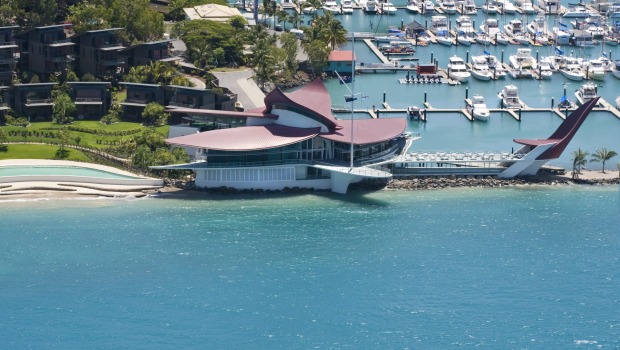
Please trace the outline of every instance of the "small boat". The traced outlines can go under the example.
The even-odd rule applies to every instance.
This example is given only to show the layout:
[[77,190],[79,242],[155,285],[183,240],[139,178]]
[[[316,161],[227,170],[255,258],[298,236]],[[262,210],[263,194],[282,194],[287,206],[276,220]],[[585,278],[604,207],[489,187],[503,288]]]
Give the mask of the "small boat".
[[489,36],[494,38],[496,34],[500,32],[499,25],[499,23],[497,19],[489,18],[484,21],[480,26],[481,31]]
[[481,95],[475,94],[472,99],[472,105],[467,107],[469,111],[476,120],[484,121],[488,121],[490,117],[490,112],[485,103],[484,99]]
[[568,99],[566,95],[565,95],[563,96],[562,96],[558,105],[558,109],[574,108],[574,105],[572,101]]
[[505,33],[501,32],[497,33],[496,33],[494,38],[495,38],[496,43],[502,45],[506,45],[509,43],[509,39],[507,35]]
[[437,43],[443,45],[448,46],[452,46],[452,39],[449,37],[450,33],[446,30],[442,31],[444,32],[439,32],[435,38],[437,39]]
[[498,95],[502,102],[502,106],[505,108],[513,108],[517,109],[525,107],[518,95],[518,88],[514,85],[511,84],[504,87],[504,88]]
[[562,16],[564,18],[586,18],[592,14],[596,15],[598,13],[597,12],[589,10],[584,6],[582,5],[580,6],[576,6],[568,9]]
[[304,6],[302,10],[303,14],[311,15],[316,13],[316,8],[312,7],[314,6]]
[[342,0],[341,3],[341,10],[343,14],[351,14],[353,13],[353,9],[352,2],[351,0]]
[[392,15],[396,14],[397,10],[393,3],[392,3],[388,0],[378,0],[378,5],[381,10],[383,14]]
[[456,8],[456,4],[454,0],[440,0],[442,1],[437,0],[440,5],[441,10],[442,9],[444,13],[449,14],[454,14],[457,12]]
[[489,46],[492,44],[492,40],[491,39],[488,35],[484,33],[479,33],[481,34],[477,34],[476,38],[476,42],[485,46]]
[[471,74],[471,73],[467,71],[467,68],[464,61],[460,57],[456,56],[452,56],[449,60],[448,67],[448,77],[461,83],[467,83]]
[[407,107],[407,114],[410,120],[425,120],[424,115],[425,111],[416,106],[411,106]]
[[415,13],[421,13],[420,8],[418,3],[417,0],[409,0],[407,3],[406,7],[407,11]]
[[591,83],[585,83],[587,84],[583,84],[575,93],[575,96],[579,104],[582,105],[587,102],[597,97],[598,97],[596,85]]
[[524,31],[523,22],[519,19],[514,19],[504,26],[506,35],[516,42],[525,45],[529,45],[529,41]]
[[429,30],[434,34],[436,35],[440,35],[440,33],[447,33],[449,29],[448,26],[448,22],[446,16],[440,15],[436,15],[431,17],[431,21]]

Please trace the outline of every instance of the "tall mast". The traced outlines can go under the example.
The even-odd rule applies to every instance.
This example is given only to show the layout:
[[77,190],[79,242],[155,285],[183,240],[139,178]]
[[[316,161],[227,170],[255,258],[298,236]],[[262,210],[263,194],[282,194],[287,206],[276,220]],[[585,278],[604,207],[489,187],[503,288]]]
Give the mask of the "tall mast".
[[350,168],[352,169],[354,165],[354,146],[353,142],[354,132],[353,126],[354,122],[354,110],[355,92],[354,94],[355,88],[354,80],[355,68],[355,58],[354,60],[355,55],[354,51],[355,37],[355,32],[352,32],[352,38],[351,63],[352,61],[351,83],[352,87],[351,88],[351,121],[350,119],[351,127],[351,133],[350,156]]

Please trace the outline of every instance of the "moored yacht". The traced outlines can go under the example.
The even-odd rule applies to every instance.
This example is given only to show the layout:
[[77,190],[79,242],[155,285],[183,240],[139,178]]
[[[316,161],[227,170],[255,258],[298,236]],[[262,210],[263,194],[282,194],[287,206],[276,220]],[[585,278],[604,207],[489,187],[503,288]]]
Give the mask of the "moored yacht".
[[485,19],[485,20],[480,26],[480,30],[484,33],[488,35],[490,37],[494,38],[496,34],[500,32],[498,19],[490,18],[489,19]]
[[498,9],[497,6],[492,3],[488,0],[482,5],[481,9],[483,12],[489,15],[493,15],[498,13]]
[[595,80],[604,80],[606,75],[606,71],[602,61],[598,59],[592,59],[594,60],[583,61],[582,64],[585,71],[586,77],[587,78]]
[[531,1],[529,0],[524,0],[521,5],[520,8],[522,13],[525,14],[532,14],[536,13],[536,11]]
[[538,65],[538,69],[537,72],[539,76],[539,79],[551,79],[551,78],[553,74],[553,70],[549,62],[545,60],[541,60]]
[[476,120],[484,121],[488,121],[490,117],[490,112],[485,103],[484,99],[481,95],[475,94],[470,102],[472,102],[471,106],[467,106],[469,111]]
[[498,95],[502,102],[502,106],[505,108],[517,109],[525,107],[518,95],[518,89],[515,85],[509,84],[511,85],[506,85],[503,89]]
[[593,99],[598,97],[596,85],[591,83],[585,83],[575,92],[575,96],[579,104],[582,105],[587,102]]
[[613,76],[619,79],[620,79],[620,60],[616,60],[618,61],[615,61],[611,69],[611,72]]
[[514,4],[509,0],[498,0],[500,1],[496,1],[496,4],[503,13],[508,14],[514,14],[517,10]]
[[562,16],[564,18],[585,18],[592,14],[596,14],[596,12],[591,10],[589,10],[584,6],[580,4],[579,6],[576,6],[568,9]]
[[518,48],[516,54],[509,57],[509,60],[513,69],[537,69],[537,64],[536,60],[532,56],[531,49],[527,48]]
[[529,42],[524,31],[523,24],[520,19],[514,19],[504,26],[506,35],[510,37],[514,41],[518,43],[527,45]]
[[457,41],[461,44],[468,46],[476,41],[475,37],[476,37],[475,29],[474,29],[471,18],[467,14],[459,17],[456,21]]
[[491,80],[494,74],[490,70],[486,58],[483,56],[472,56],[472,67],[470,71],[471,75],[478,80],[487,81]]
[[462,10],[463,14],[470,15],[476,15],[477,13],[477,8],[475,3],[474,0],[466,0],[465,2]]
[[397,10],[393,3],[388,0],[379,0],[378,2],[378,6],[380,10],[381,10],[383,14],[393,15],[396,14]]
[[435,13],[436,12],[435,7],[435,6],[432,0],[427,0],[423,2],[422,7],[422,13],[425,14],[431,15]]
[[324,3],[322,8],[324,11],[331,12],[331,13],[336,15],[341,14],[340,8],[335,0],[326,0]]
[[444,13],[449,14],[455,14],[456,12],[456,5],[455,0],[443,0],[437,2],[440,4],[440,8],[442,9]]
[[538,0],[538,6],[543,10],[545,14],[559,14],[560,12],[560,4],[559,0]]
[[363,3],[362,8],[363,12],[367,14],[375,14],[378,12],[378,8],[377,3],[375,0],[367,0]]
[[409,0],[407,3],[406,7],[407,11],[415,13],[421,13],[420,8],[417,0]]
[[433,34],[437,35],[442,32],[447,32],[448,30],[448,22],[446,16],[440,15],[436,15],[431,18],[430,30]]
[[565,78],[575,81],[581,81],[586,77],[582,69],[578,59],[571,57],[566,57],[564,64],[559,70]]
[[448,77],[461,83],[466,83],[471,75],[468,71],[464,61],[460,57],[456,56],[452,56],[449,60],[448,69]]
[[343,14],[351,14],[353,13],[353,9],[352,0],[342,0],[341,3],[341,10]]

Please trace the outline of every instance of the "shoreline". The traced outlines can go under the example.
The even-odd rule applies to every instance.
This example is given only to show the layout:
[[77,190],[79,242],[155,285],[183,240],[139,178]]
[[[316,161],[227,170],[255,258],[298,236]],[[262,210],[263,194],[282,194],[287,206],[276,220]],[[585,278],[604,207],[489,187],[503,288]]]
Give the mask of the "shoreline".
[[[328,193],[329,191],[312,190],[295,187],[277,191],[261,190],[237,190],[225,187],[220,188],[198,189],[193,186],[193,182],[173,181],[166,181],[167,185],[161,188],[133,187],[119,188],[119,186],[109,187],[90,184],[72,184],[35,182],[3,183],[0,195],[0,203],[18,200],[48,200],[61,199],[65,200],[90,198],[95,199],[176,198],[208,199],[212,195],[217,195],[219,200],[229,195],[249,194],[253,195],[311,193]],[[436,190],[454,188],[491,188],[514,187],[577,185],[588,186],[603,186],[620,184],[620,178],[614,170],[603,173],[599,171],[583,170],[579,180],[573,180],[569,174],[563,175],[544,175],[532,177],[511,179],[500,179],[492,177],[469,178],[461,177],[433,177],[406,179],[393,179],[387,182],[381,181],[368,181],[350,185],[352,191],[403,191]],[[14,190],[6,191],[9,187],[14,187]]]

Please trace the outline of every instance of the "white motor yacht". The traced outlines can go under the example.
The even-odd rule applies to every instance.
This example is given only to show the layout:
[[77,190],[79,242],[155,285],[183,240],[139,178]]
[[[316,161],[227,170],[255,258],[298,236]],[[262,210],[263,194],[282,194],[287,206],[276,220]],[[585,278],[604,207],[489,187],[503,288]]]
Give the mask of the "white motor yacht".
[[588,10],[585,6],[581,5],[580,6],[576,6],[568,9],[562,16],[564,18],[587,18],[589,15],[594,14],[598,14],[594,11],[590,10]]
[[422,13],[425,14],[429,14],[431,15],[435,13],[435,6],[432,0],[425,0],[422,6]]
[[498,13],[498,9],[496,5],[492,4],[491,2],[487,0],[487,2],[486,2],[482,5],[481,10],[485,13],[489,15],[493,15]]
[[603,63],[600,59],[592,59],[594,60],[583,61],[582,64],[586,72],[586,78],[597,80],[604,80],[606,75],[606,71],[605,67]]
[[514,4],[509,0],[498,0],[500,1],[496,1],[496,5],[500,8],[503,13],[508,14],[512,14],[516,13],[516,8]]
[[528,45],[529,41],[524,31],[523,22],[519,19],[514,19],[504,26],[506,35],[510,37],[514,41],[520,44]]
[[551,79],[551,78],[553,74],[553,70],[549,62],[545,60],[540,60],[539,65],[538,63],[538,68],[537,72],[539,76],[539,79]]
[[438,43],[445,46],[451,46],[452,44],[452,40],[449,35],[449,32],[446,30],[439,32],[436,37],[437,43]]
[[490,70],[487,61],[484,56],[472,56],[472,67],[470,71],[471,75],[478,80],[487,81],[491,80],[493,78],[493,74]]
[[581,81],[586,77],[581,67],[579,60],[573,57],[566,57],[564,64],[559,70],[565,78],[574,81]]
[[376,1],[374,0],[366,0],[362,7],[363,12],[367,14],[376,14],[378,11],[378,5]]
[[440,15],[436,15],[431,17],[431,22],[429,30],[434,34],[437,35],[440,33],[449,31],[448,30],[448,22],[446,16]]
[[353,9],[352,0],[342,0],[341,3],[341,10],[343,14],[351,14],[353,13]]
[[489,36],[494,38],[496,34],[500,32],[499,24],[498,20],[493,18],[488,18],[490,19],[485,19],[485,21],[480,25],[480,29],[481,31]]
[[518,88],[514,85],[511,84],[504,87],[502,91],[498,95],[502,102],[502,106],[505,108],[511,108],[517,109],[525,107],[518,95]]
[[457,18],[456,23],[457,40],[460,44],[468,46],[476,42],[476,33],[474,28],[470,16],[464,15]]
[[537,69],[537,64],[536,60],[532,56],[531,49],[527,48],[518,48],[516,55],[509,55],[509,60],[513,69]]
[[611,69],[611,72],[613,76],[619,79],[620,79],[620,60],[616,60],[618,61],[615,61]]
[[468,107],[469,111],[476,120],[484,121],[488,121],[490,117],[490,112],[485,103],[484,99],[481,95],[475,94],[472,99],[472,105]]
[[393,15],[396,14],[397,10],[393,3],[388,0],[379,0],[378,2],[378,6],[380,10],[381,10],[383,14]]
[[500,33],[496,33],[494,38],[496,43],[500,45],[506,45],[510,42],[510,38],[504,33],[502,32],[498,32]]
[[463,6],[462,13],[468,15],[476,15],[477,13],[477,8],[475,3],[474,0],[466,0]]
[[559,14],[561,9],[560,2],[560,0],[538,0],[537,5],[543,10],[545,14]]
[[312,7],[314,6],[307,5],[305,6],[304,6],[302,10],[303,14],[310,15],[315,14],[316,12],[316,8]]
[[521,5],[520,8],[522,13],[525,14],[532,14],[536,13],[536,11],[531,1],[529,0],[524,0]]
[[415,13],[421,13],[420,8],[417,0],[409,0],[407,3],[406,7],[407,11]]
[[341,14],[340,8],[335,0],[326,0],[323,4],[323,5],[322,9],[325,11],[331,12],[332,14],[337,15]]
[[471,74],[468,72],[464,60],[457,56],[453,56],[449,59],[448,70],[448,77],[461,83],[467,83]]
[[455,0],[441,0],[443,1],[438,1],[439,4],[444,13],[449,14],[454,14],[458,11],[456,9],[456,4]]
[[506,78],[504,77],[507,75],[506,71],[503,67],[502,63],[494,56],[487,52],[484,52],[484,55],[478,56],[473,56],[471,61],[478,59],[482,59],[486,60],[489,69],[496,79]]
[[582,105],[587,102],[597,97],[598,97],[597,92],[597,88],[595,84],[589,83],[585,83],[575,92],[575,96],[579,104]]
[[489,46],[492,45],[492,41],[490,37],[487,34],[483,33],[478,33],[476,37],[476,42],[485,46]]

